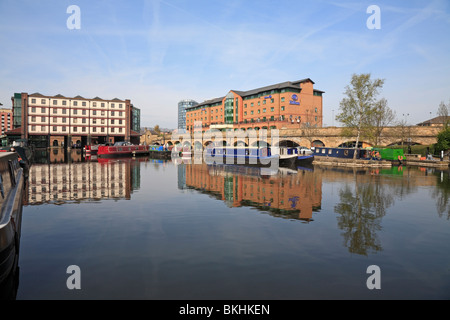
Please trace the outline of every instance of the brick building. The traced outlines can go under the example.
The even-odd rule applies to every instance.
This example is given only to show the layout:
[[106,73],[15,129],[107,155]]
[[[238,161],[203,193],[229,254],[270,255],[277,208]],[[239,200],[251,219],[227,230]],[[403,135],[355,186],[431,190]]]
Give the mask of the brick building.
[[130,100],[123,100],[117,99],[107,100],[97,97],[90,99],[79,96],[73,97],[66,97],[59,94],[55,96],[46,96],[39,93],[30,94],[26,93],[15,93],[12,98],[13,110],[13,123],[14,129],[6,133],[10,141],[18,139],[25,139],[37,147],[61,147],[102,143],[113,143],[119,141],[129,141],[135,144],[139,144],[140,110],[132,105]]
[[[186,109],[186,129],[191,132],[199,130],[204,131],[210,129],[227,130],[231,129],[256,130],[263,129],[298,128],[303,126],[316,127],[321,127],[323,122],[323,105],[322,96],[324,91],[314,89],[314,82],[308,78],[292,82],[288,81],[247,91],[230,90],[226,96],[208,100]],[[201,122],[201,127],[195,127],[195,122]]]

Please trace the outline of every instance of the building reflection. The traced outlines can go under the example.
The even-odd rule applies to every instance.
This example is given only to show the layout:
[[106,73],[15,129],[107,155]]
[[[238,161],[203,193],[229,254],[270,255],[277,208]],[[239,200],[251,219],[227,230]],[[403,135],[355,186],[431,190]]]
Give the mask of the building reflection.
[[[65,162],[51,161],[59,159],[52,156],[51,150],[48,156],[49,163],[34,163],[30,169],[29,179],[26,192],[26,205],[38,205],[46,203],[61,204],[68,202],[73,202],[96,201],[107,199],[120,199],[129,200],[133,191],[140,188],[140,162],[149,160],[145,158],[132,159],[134,158],[110,159],[86,160],[82,157],[78,158],[73,158]],[[61,156],[61,154],[56,154],[56,156]]]
[[269,212],[272,216],[307,221],[313,221],[313,212],[319,211],[321,207],[322,189],[322,176],[307,169],[292,170],[284,168],[277,169],[275,172],[265,168],[257,168],[253,167],[198,164],[178,164],[178,187],[181,189],[185,188],[194,189],[223,201],[230,207],[250,206],[262,211]]

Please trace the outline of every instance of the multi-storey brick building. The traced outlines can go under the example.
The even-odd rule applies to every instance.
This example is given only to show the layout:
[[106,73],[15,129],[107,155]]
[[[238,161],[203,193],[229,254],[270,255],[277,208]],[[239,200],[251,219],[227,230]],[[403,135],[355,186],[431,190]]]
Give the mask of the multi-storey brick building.
[[[310,78],[291,82],[289,81],[247,91],[230,90],[226,96],[206,101],[186,109],[186,129],[191,132],[199,130],[204,131],[211,129],[225,130],[234,129],[241,129],[246,130],[253,129],[298,128],[303,126],[316,127],[321,127],[323,120],[323,109],[322,96],[324,92],[313,88],[314,83]],[[201,127],[195,127],[196,122],[201,122]]]
[[4,108],[0,109],[1,127],[1,135],[3,136],[5,133],[6,132],[13,129],[13,116],[12,109],[2,109]]
[[119,141],[128,141],[139,144],[139,137],[140,113],[138,108],[134,107],[129,100],[123,100],[117,99],[107,100],[99,98],[88,99],[80,96],[73,97],[66,97],[61,95],[51,96],[46,96],[39,93],[30,94],[26,93],[16,93],[12,98],[14,118],[14,129],[7,133],[12,140],[19,138],[28,140],[30,144],[40,147],[51,146],[72,146],[76,144],[83,145],[101,143],[113,143]]

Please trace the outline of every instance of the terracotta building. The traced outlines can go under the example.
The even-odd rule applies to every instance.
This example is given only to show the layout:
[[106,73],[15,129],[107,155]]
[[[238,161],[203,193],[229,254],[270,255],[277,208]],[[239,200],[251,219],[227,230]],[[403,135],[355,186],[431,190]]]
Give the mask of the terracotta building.
[[0,109],[1,127],[1,135],[3,135],[8,131],[13,129],[13,116],[12,109],[2,109],[4,108]]
[[130,100],[123,100],[117,99],[107,100],[97,97],[90,99],[79,96],[73,97],[67,97],[62,95],[46,96],[39,93],[30,94],[26,93],[15,93],[12,98],[13,110],[13,121],[14,129],[6,133],[10,140],[25,139],[37,147],[55,147],[104,143],[113,143],[119,141],[129,141],[139,145],[140,110],[132,105]]
[[227,130],[232,129],[254,130],[265,129],[296,128],[304,126],[321,127],[323,122],[323,105],[322,96],[324,91],[314,89],[314,82],[308,78],[292,82],[288,81],[247,91],[230,90],[226,96],[208,100],[186,109],[186,129],[191,132],[195,130],[205,131],[209,129]]

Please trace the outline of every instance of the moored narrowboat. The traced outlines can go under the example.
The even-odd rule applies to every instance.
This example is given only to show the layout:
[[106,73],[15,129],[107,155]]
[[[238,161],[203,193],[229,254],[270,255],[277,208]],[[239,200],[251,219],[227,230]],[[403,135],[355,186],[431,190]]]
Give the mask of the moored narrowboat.
[[235,164],[265,167],[269,167],[275,162],[278,167],[280,160],[280,154],[272,154],[272,150],[266,147],[262,148],[254,147],[210,147],[206,149],[205,161],[210,164]]
[[97,157],[101,158],[112,157],[130,156],[149,155],[149,147],[144,145],[134,145],[127,142],[118,142],[111,146],[98,146]]

